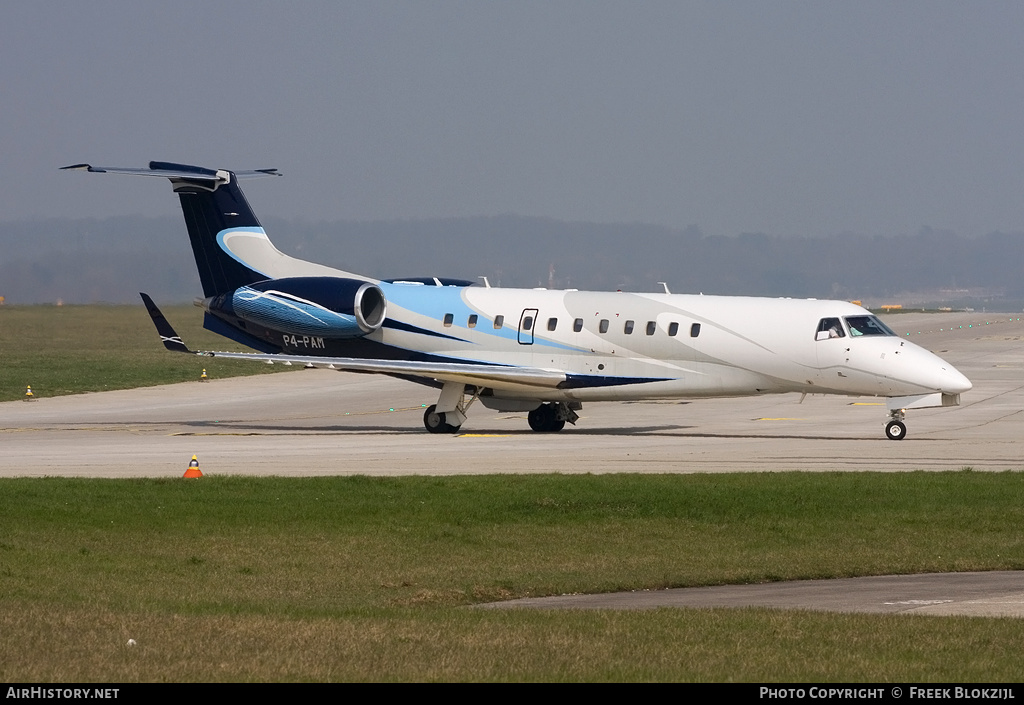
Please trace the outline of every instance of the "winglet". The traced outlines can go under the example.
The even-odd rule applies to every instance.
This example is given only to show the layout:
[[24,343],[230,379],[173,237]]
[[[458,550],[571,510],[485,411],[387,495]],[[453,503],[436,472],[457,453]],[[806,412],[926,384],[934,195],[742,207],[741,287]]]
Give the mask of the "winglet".
[[145,293],[139,292],[165,347],[169,350],[174,352],[193,353],[193,351],[189,350],[150,297]]

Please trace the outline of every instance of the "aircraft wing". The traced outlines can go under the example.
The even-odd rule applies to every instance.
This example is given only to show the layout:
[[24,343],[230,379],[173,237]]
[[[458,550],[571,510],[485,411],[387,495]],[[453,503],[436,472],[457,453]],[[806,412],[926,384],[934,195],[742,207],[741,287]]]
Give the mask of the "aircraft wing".
[[413,361],[332,357],[319,357],[283,354],[193,351],[186,346],[159,309],[147,294],[141,293],[142,298],[164,344],[168,350],[201,356],[251,360],[270,364],[299,365],[338,370],[399,375],[458,382],[481,386],[528,386],[548,388],[555,388],[567,379],[564,371],[539,368],[485,364]]

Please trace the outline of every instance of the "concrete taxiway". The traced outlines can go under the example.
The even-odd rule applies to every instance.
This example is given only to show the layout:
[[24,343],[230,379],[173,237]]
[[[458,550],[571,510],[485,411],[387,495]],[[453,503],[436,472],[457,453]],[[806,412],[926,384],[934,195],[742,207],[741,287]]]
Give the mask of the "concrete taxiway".
[[1008,314],[895,314],[886,319],[893,328],[956,365],[975,383],[958,407],[909,411],[906,440],[888,441],[882,432],[887,413],[882,399],[809,396],[802,403],[796,394],[741,399],[587,404],[577,425],[557,434],[536,434],[528,429],[524,413],[497,413],[476,405],[458,436],[425,433],[421,420],[424,406],[436,400],[436,390],[385,377],[317,370],[293,370],[288,373],[0,404],[0,476],[179,477],[193,454],[198,454],[204,473],[301,475],[352,474],[388,475],[423,474],[635,472],[660,473],[808,470],[1012,470],[1024,467],[1024,321]]
[[1002,617],[1024,617],[1024,570],[860,577],[844,579],[796,581],[749,585],[732,585],[589,595],[568,595],[515,600],[480,605],[487,608],[586,609],[650,609],[668,607],[706,608],[723,607],[761,607],[835,612]]
[[[885,319],[898,333],[946,358],[975,383],[958,407],[909,411],[906,440],[888,441],[882,433],[886,415],[883,399],[782,396],[678,402],[587,404],[577,425],[555,435],[529,431],[524,413],[501,414],[476,406],[458,436],[430,435],[422,427],[423,408],[436,400],[436,390],[384,377],[316,370],[294,370],[289,373],[0,404],[0,476],[180,477],[195,453],[204,473],[269,475],[558,473],[684,473],[800,470],[804,471],[1021,470],[1024,466],[1024,320],[1011,314],[896,314]],[[899,576],[550,598],[501,606],[644,608],[663,606],[759,606],[847,611],[1024,616],[1024,572]]]

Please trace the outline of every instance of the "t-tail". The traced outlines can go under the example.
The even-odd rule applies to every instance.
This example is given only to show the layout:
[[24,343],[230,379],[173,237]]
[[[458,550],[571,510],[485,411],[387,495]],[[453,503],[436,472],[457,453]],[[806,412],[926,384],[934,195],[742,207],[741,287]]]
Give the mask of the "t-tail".
[[[281,254],[271,242],[238,186],[238,179],[281,175],[274,169],[234,172],[166,162],[150,162],[148,168],[102,167],[80,164],[63,168],[69,170],[167,178],[178,195],[190,239],[204,295],[201,305],[205,310],[204,327],[247,346],[272,353],[298,346],[300,341],[348,340],[365,336],[381,328],[387,313],[385,296],[374,279]],[[153,317],[165,345],[176,350],[180,343],[161,316]],[[144,298],[151,315],[156,310],[151,300]]]
[[[276,169],[234,173],[226,170],[215,170],[194,166],[154,161],[149,163],[149,168],[95,167],[85,164],[69,166],[64,169],[94,172],[163,177],[168,178],[179,198],[205,297],[211,297],[269,278],[268,274],[255,268],[250,262],[256,251],[270,249],[276,251],[237,184],[237,178],[279,175]],[[251,256],[244,258],[234,254],[236,249]]]
[[238,185],[239,179],[281,175],[276,168],[234,172],[173,163],[152,161],[148,168],[96,167],[86,164],[68,166],[63,169],[103,173],[161,177],[169,179],[179,198],[196,262],[204,296],[209,299],[261,281],[290,277],[340,276],[366,281],[372,281],[365,277],[291,257],[280,252],[271,242]]
[[[178,170],[203,176],[205,178],[172,178],[171,183],[179,198],[196,262],[204,295],[209,297],[266,279],[267,275],[253,269],[231,255],[230,240],[243,238],[249,240],[263,240],[270,245],[265,232],[238,185],[236,175],[226,171],[219,171],[161,162],[150,162],[150,170]],[[275,169],[258,172],[258,175],[278,175]]]

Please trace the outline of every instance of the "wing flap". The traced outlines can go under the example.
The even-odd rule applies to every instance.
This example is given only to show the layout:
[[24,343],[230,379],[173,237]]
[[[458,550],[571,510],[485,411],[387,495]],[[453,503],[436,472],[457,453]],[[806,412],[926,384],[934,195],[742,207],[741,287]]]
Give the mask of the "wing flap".
[[429,362],[333,357],[313,357],[297,355],[246,353],[208,351],[196,351],[193,353],[201,356],[248,360],[274,364],[295,364],[337,370],[415,376],[489,386],[496,384],[509,384],[554,388],[567,379],[563,371],[539,368],[463,363]]

